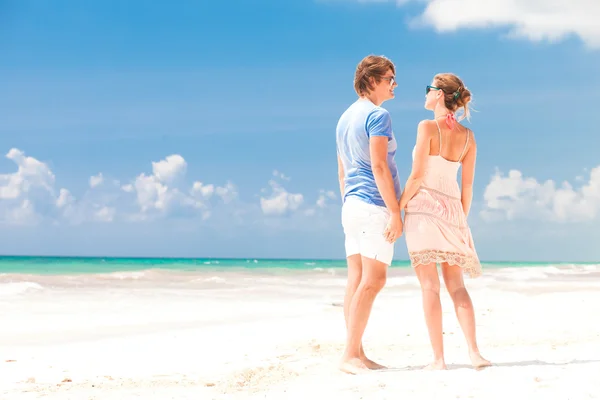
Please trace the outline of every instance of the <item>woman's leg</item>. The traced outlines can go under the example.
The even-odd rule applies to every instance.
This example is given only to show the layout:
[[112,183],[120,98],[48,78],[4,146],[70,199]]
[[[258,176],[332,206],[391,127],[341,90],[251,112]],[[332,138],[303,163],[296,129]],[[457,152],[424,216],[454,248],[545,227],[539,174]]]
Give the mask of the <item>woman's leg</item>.
[[415,268],[416,273],[420,283],[422,291],[422,298],[425,317],[434,356],[434,361],[426,368],[431,369],[446,369],[443,347],[442,318],[442,311],[439,293],[440,291],[440,283],[436,264],[432,263],[427,265],[420,265]]
[[442,263],[442,273],[445,284],[449,294],[454,304],[455,312],[460,325],[468,345],[470,357],[474,367],[479,368],[485,367],[492,364],[480,355],[476,339],[476,328],[474,310],[471,299],[464,285],[463,272],[459,266],[451,266],[447,263]]

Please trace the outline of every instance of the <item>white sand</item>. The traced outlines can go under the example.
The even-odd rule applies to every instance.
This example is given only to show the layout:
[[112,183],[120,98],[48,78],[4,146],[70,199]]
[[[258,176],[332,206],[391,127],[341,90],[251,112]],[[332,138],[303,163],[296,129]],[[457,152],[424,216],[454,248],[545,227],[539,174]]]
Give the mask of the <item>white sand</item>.
[[414,276],[394,272],[375,305],[365,339],[367,355],[391,369],[358,376],[345,375],[336,369],[345,338],[342,308],[335,304],[342,302],[344,277],[325,272],[255,279],[249,274],[196,277],[192,281],[202,283],[202,287],[180,286],[135,278],[65,285],[36,277],[21,278],[25,283],[4,284],[0,297],[0,399],[250,399],[552,399],[600,399],[600,276],[596,267],[583,271],[564,271],[551,267],[542,269],[492,271],[480,280],[467,281],[476,308],[479,342],[483,355],[496,364],[480,372],[469,367],[467,351],[447,293],[443,293],[446,358],[450,370],[433,372],[420,369],[430,361],[431,353],[421,310],[420,293]]

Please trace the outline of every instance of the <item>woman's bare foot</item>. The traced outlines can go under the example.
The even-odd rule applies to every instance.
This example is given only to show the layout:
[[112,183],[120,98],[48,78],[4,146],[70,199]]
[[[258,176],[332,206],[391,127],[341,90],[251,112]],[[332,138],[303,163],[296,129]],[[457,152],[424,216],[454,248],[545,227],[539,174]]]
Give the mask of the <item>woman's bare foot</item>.
[[485,368],[491,366],[491,362],[485,359],[481,356],[479,352],[471,352],[470,355],[471,362],[474,368],[479,369]]
[[387,367],[369,359],[364,355],[360,357],[360,359],[367,368],[371,370],[376,370],[387,369]]
[[443,359],[441,360],[435,360],[435,361],[424,368],[426,370],[445,370],[448,368],[447,367],[444,360]]
[[367,367],[359,358],[354,358],[342,361],[339,367],[339,369],[343,372],[354,375],[363,373],[369,370]]

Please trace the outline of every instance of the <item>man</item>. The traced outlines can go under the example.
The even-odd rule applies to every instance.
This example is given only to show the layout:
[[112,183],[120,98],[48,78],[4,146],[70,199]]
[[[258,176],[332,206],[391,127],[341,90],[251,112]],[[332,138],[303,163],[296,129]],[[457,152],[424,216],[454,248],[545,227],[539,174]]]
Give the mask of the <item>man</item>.
[[353,374],[369,369],[385,368],[366,357],[362,345],[362,339],[375,298],[385,284],[388,267],[391,263],[394,251],[394,243],[402,234],[401,212],[399,208],[400,186],[396,164],[394,158],[397,145],[392,129],[389,112],[380,106],[384,101],[394,98],[394,89],[397,85],[395,78],[395,68],[392,62],[384,57],[371,55],[364,58],[358,65],[355,73],[354,88],[359,97],[340,117],[336,130],[336,137],[340,186],[343,201],[342,212],[342,223],[345,235],[345,246],[348,268],[348,280],[344,303],[344,312],[347,328],[347,343],[340,367],[342,371]]

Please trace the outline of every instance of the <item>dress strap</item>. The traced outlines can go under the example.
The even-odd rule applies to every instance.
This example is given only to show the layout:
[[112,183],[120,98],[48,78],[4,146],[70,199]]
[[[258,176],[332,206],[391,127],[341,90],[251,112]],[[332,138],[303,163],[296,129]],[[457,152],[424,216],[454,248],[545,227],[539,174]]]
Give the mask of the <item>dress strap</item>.
[[471,132],[470,129],[467,129],[467,136],[464,148],[459,158],[459,162],[462,161],[464,155],[467,149],[468,143],[469,145],[469,140]]
[[434,119],[437,126],[439,137],[439,150],[438,152],[441,157],[442,143],[442,139],[441,130],[438,122],[437,119]]

